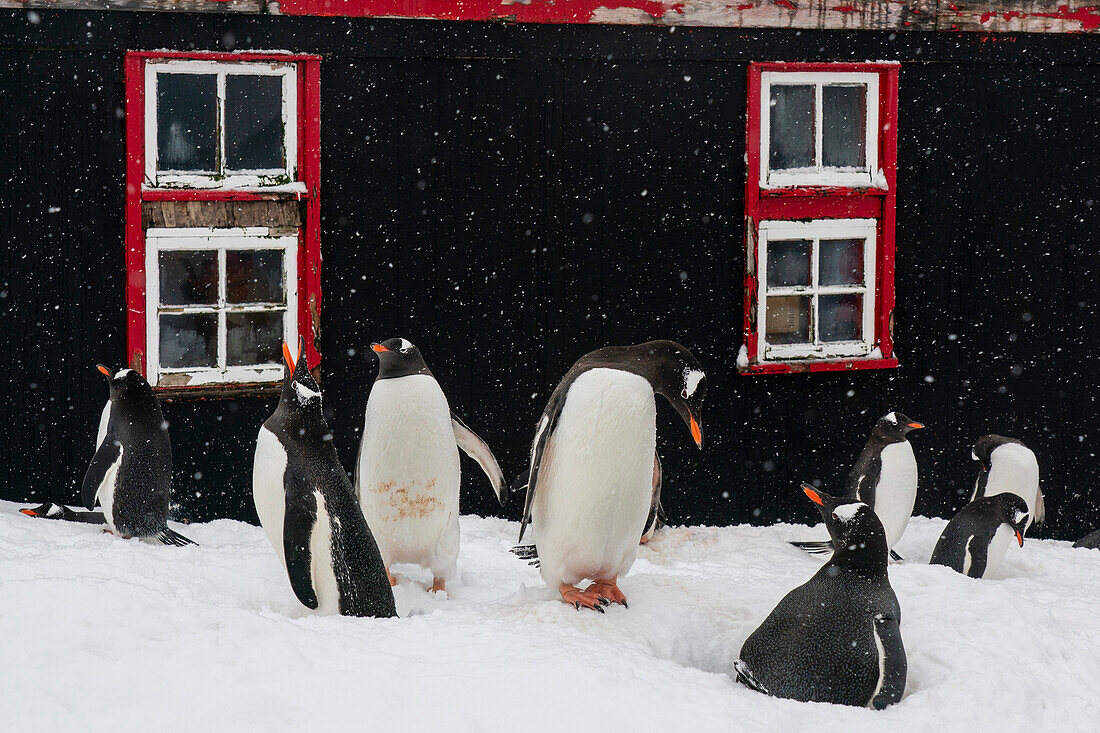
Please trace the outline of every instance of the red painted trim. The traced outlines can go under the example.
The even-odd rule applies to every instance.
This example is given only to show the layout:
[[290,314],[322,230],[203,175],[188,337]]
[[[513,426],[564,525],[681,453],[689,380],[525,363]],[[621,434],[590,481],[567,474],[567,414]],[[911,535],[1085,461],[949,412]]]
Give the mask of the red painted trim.
[[124,60],[125,98],[125,130],[127,150],[125,173],[125,263],[127,275],[126,305],[127,365],[143,375],[147,374],[146,353],[145,275],[145,245],[141,211],[141,191],[144,172],[144,60],[128,53]]
[[305,257],[300,257],[299,296],[299,333],[306,336],[308,361],[311,368],[319,364],[321,355],[318,349],[320,333],[315,332],[313,314],[319,319],[321,297],[320,196],[320,65],[318,58],[302,62],[299,85],[301,105],[299,112],[299,177],[306,183],[308,199],[305,225],[301,234]]
[[669,14],[680,14],[684,12],[684,4],[673,1],[651,0],[530,0],[526,3],[506,0],[282,0],[279,12],[289,15],[323,15],[418,18],[483,21],[500,20],[523,23],[590,23],[598,10],[635,10],[657,20]]
[[166,51],[133,51],[127,52],[127,57],[133,57],[147,60],[166,59],[179,59],[235,62],[258,61],[279,61],[294,62],[320,60],[322,56],[311,54],[302,54],[276,51],[266,52],[210,52],[198,51],[192,52]]
[[299,200],[307,197],[309,193],[293,192],[266,192],[253,190],[192,189],[143,188],[141,194],[141,200],[146,201],[249,201],[282,200],[288,199]]
[[[746,260],[744,291],[743,343],[750,361],[742,374],[764,374],[831,371],[896,367],[890,324],[895,302],[894,265],[895,254],[897,113],[899,62],[826,63],[754,62],[749,65],[746,122],[745,236]],[[766,220],[796,220],[829,218],[871,218],[878,219],[874,343],[883,354],[883,358],[843,359],[827,361],[756,362],[758,344],[756,321],[759,251],[756,238],[759,222]],[[883,171],[888,188],[808,187],[761,189],[759,184],[761,167],[759,110],[761,102],[761,74],[765,71],[818,72],[877,72],[880,78],[879,166]]]

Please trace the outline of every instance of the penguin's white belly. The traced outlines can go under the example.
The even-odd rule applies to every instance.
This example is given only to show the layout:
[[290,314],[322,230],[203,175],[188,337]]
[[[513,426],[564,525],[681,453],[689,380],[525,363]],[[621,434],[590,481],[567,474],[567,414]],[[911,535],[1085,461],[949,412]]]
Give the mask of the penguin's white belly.
[[887,445],[881,452],[881,465],[879,481],[875,491],[875,502],[874,509],[883,525],[889,548],[893,548],[904,532],[914,509],[918,480],[918,470],[912,448],[908,440]]
[[460,478],[459,456],[449,407],[445,396],[433,378],[426,374],[376,381],[368,400],[358,465],[357,488],[364,515],[376,539],[385,564],[411,563],[430,568],[438,578],[453,575],[458,550],[458,525]]
[[312,583],[318,603],[316,611],[319,614],[334,615],[340,613],[339,596],[339,588],[333,565],[332,544],[332,529],[330,515],[321,492],[315,492],[317,515],[310,541]]
[[285,566],[285,551],[283,533],[285,514],[285,492],[284,475],[287,464],[287,453],[276,436],[264,427],[261,427],[258,435],[253,470],[253,498],[258,517],[280,561]]
[[998,528],[988,547],[986,565],[982,578],[989,577],[991,573],[998,569],[1002,563],[1010,544],[1016,542],[1015,533],[1009,526],[1002,524]]
[[113,500],[119,473],[126,447],[120,444],[118,456],[114,462],[107,470],[97,492],[97,498],[102,507],[107,526],[112,532],[116,531],[113,515]]
[[985,490],[986,497],[1008,492],[1019,495],[1027,504],[1029,517],[1027,526],[1030,527],[1036,517],[1036,507],[1039,490],[1039,471],[1035,454],[1025,446],[1013,443],[1008,443],[994,448],[990,460],[991,464]]
[[652,388],[645,378],[619,370],[600,368],[583,373],[569,389],[564,406],[544,455],[532,510],[533,525],[543,578],[553,586],[563,582],[572,585],[584,579],[611,579],[625,574],[633,564],[651,502],[656,410]]

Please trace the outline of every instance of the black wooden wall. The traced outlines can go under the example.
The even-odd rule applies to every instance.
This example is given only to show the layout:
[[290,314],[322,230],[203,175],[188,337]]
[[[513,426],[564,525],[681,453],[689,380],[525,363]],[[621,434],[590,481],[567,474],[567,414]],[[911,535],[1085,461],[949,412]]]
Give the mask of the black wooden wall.
[[[125,49],[285,49],[322,53],[323,385],[341,456],[350,469],[373,371],[369,342],[400,334],[418,343],[458,412],[491,444],[509,477],[523,469],[534,422],[556,382],[576,357],[600,345],[669,336],[690,346],[708,368],[707,449],[699,454],[673,411],[661,408],[660,442],[666,470],[666,505],[674,522],[721,523],[811,519],[795,482],[818,479],[837,487],[876,417],[895,408],[929,425],[914,441],[923,475],[917,511],[945,515],[961,506],[974,473],[968,446],[991,430],[1020,437],[1038,452],[1051,517],[1044,534],[1068,539],[1100,524],[1097,404],[1100,196],[1100,39],[1094,37],[475,24],[205,15],[6,11],[0,15],[0,253],[0,361],[7,389],[0,397],[0,498],[75,501],[107,389],[92,364],[124,360],[122,59]],[[741,333],[745,80],[748,60],[901,59],[896,341],[903,367],[890,372],[741,377],[734,369]],[[178,516],[251,518],[250,477],[255,431],[273,407],[269,398],[174,401],[166,405],[176,455]],[[464,510],[499,513],[476,466],[465,462]]]

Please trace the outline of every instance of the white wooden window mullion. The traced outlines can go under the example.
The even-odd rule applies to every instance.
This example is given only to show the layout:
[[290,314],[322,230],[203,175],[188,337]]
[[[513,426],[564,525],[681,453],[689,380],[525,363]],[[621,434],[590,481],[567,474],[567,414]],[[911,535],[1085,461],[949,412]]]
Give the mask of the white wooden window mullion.
[[217,318],[218,322],[217,335],[217,352],[218,366],[219,370],[225,370],[227,365],[227,338],[226,305],[227,276],[226,269],[226,248],[222,245],[217,248],[219,275],[219,281]]
[[819,238],[815,236],[811,241],[811,287],[813,294],[811,297],[810,330],[809,336],[811,344],[820,345],[819,334],[819,294],[818,290],[819,276],[818,270],[819,266]]
[[823,85],[817,82],[814,86],[814,141],[815,149],[814,162],[817,173],[821,173],[823,169]]

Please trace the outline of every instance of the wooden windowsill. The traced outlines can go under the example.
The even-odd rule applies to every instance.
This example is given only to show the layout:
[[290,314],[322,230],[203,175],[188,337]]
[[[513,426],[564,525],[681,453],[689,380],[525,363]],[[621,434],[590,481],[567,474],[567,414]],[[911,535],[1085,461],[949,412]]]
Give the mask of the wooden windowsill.
[[843,358],[824,360],[799,360],[772,362],[753,362],[743,367],[739,367],[739,372],[745,376],[758,375],[848,371],[874,369],[889,369],[899,367],[898,358],[862,357],[860,358]]
[[236,383],[208,384],[192,386],[160,386],[152,388],[157,397],[167,402],[202,399],[231,399],[241,397],[267,397],[278,396],[281,390],[282,382],[264,382],[262,383]]

